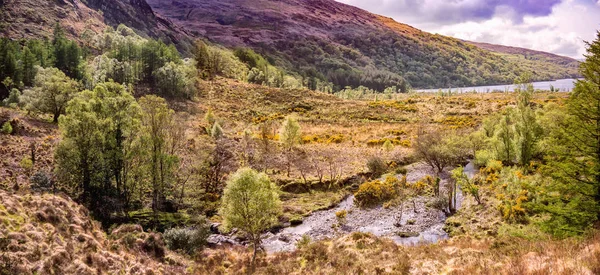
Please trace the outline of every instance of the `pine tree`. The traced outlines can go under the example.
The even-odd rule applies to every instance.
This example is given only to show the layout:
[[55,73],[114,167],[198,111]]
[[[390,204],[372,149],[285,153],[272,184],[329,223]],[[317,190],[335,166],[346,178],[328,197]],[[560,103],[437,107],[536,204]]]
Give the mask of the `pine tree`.
[[23,80],[23,84],[28,87],[31,87],[34,83],[34,81],[36,73],[36,67],[35,69],[36,62],[36,58],[35,56],[27,46],[26,45],[23,49],[22,54],[22,60]]
[[582,233],[600,217],[600,88],[600,36],[600,31],[596,40],[588,45],[586,60],[581,63],[580,71],[585,78],[577,82],[567,101],[567,115],[564,121],[560,121],[561,129],[551,134],[553,146],[548,169],[556,179],[556,183],[551,188],[558,196],[551,197],[550,201],[544,209],[551,214],[551,218],[545,223],[545,229],[558,236],[567,236]]

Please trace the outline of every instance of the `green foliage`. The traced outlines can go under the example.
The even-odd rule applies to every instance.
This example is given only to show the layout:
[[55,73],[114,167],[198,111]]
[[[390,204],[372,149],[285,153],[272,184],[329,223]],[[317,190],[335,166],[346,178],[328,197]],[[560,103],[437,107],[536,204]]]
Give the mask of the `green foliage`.
[[[523,167],[527,166],[539,152],[538,146],[538,142],[541,138],[543,130],[539,124],[535,113],[531,106],[531,98],[533,95],[533,84],[521,84],[526,88],[521,88],[515,91],[519,93],[518,98],[518,105],[516,114],[515,133],[515,146],[517,158],[517,162]],[[528,78],[519,80],[523,83],[528,83]]]
[[17,89],[13,88],[10,92],[8,98],[4,99],[2,102],[3,105],[9,107],[16,107],[20,102],[21,92]]
[[98,218],[104,221],[116,205],[110,200],[120,200],[127,206],[140,178],[136,168],[143,169],[136,153],[136,144],[135,140],[139,134],[139,125],[140,109],[133,97],[122,85],[112,82],[99,84],[91,91],[84,91],[80,93],[68,104],[65,116],[60,119],[59,126],[61,133],[61,140],[55,152],[57,178],[62,185],[72,196],[80,198],[92,211]]
[[490,160],[494,160],[495,156],[495,155],[492,151],[488,150],[478,150],[477,152],[476,150],[474,161],[473,159],[474,164],[478,166],[479,167],[486,166],[486,165]]
[[382,146],[382,149],[386,152],[390,152],[394,149],[394,145],[392,143],[389,139],[387,139]]
[[195,65],[193,60],[187,59],[181,64],[177,64],[173,62],[169,62],[157,70],[153,74],[156,79],[156,83],[160,94],[169,97],[181,97],[191,99],[196,95],[196,83],[195,79],[196,75]]
[[54,29],[53,38],[52,42],[54,62],[53,66],[64,72],[68,77],[75,79],[83,79],[82,58],[82,52],[81,50],[75,41],[67,39],[61,25],[57,22]]
[[197,228],[172,228],[167,230],[163,233],[163,237],[167,246],[170,250],[177,251],[182,251],[190,255],[192,255],[197,251],[202,249],[207,244],[206,240],[210,233],[209,229],[205,226]]
[[[597,76],[600,72],[600,32],[595,41],[588,44],[586,59],[581,65],[580,70],[585,79],[577,81],[574,89],[567,100],[566,109],[566,115],[562,117],[553,115],[551,120],[559,120],[549,124],[553,130],[545,143],[548,147],[549,152],[547,171],[556,180],[550,187],[551,195],[548,203],[543,209],[552,215],[543,225],[546,230],[558,236],[569,236],[582,233],[598,220],[600,197],[600,145],[597,140],[600,135],[600,81]],[[549,110],[548,115],[552,115],[555,113]]]
[[464,172],[464,167],[461,166],[452,170],[452,178],[456,181],[463,191],[464,191],[468,194],[474,197],[478,204],[481,204],[481,200],[479,192],[479,186],[476,185]]
[[13,133],[13,128],[10,122],[8,121],[4,123],[0,129],[0,132],[6,135],[9,135]]
[[285,118],[283,123],[279,131],[279,139],[283,146],[286,150],[290,150],[301,142],[301,129],[299,124],[294,116],[289,116]]
[[224,134],[223,130],[218,121],[215,121],[212,127],[210,132],[212,137],[215,139],[220,139]]
[[246,233],[254,248],[254,255],[255,255],[261,240],[261,233],[277,223],[277,219],[282,211],[281,204],[278,193],[279,191],[278,187],[270,180],[266,174],[258,172],[249,168],[242,168],[233,174],[229,179],[223,193],[222,202],[220,213],[224,221],[224,227],[227,229],[237,228]]
[[27,110],[44,113],[49,113],[53,115],[53,121],[58,122],[59,116],[64,113],[68,102],[79,92],[79,84],[67,76],[61,71],[56,68],[39,68],[38,73],[35,79],[35,86],[31,89],[25,90],[21,99],[24,103]]
[[354,200],[357,205],[364,207],[374,206],[390,200],[398,196],[397,192],[399,181],[394,177],[391,176],[386,178],[383,182],[379,180],[372,181],[364,183],[360,185],[358,190],[354,194]]
[[177,131],[174,131],[177,122],[174,119],[174,112],[168,108],[166,101],[162,98],[152,95],[140,98],[139,103],[142,110],[141,127],[141,143],[148,145],[144,148],[144,162],[146,165],[148,181],[152,191],[152,206],[155,216],[163,206],[164,198],[170,191],[173,182],[175,169],[179,160],[173,149],[177,147],[177,143],[181,141],[181,136],[177,136]]
[[441,173],[444,168],[464,162],[469,155],[469,145],[465,141],[466,139],[460,135],[450,132],[443,132],[439,130],[420,130],[414,146],[416,154],[420,159],[424,161],[439,173]]

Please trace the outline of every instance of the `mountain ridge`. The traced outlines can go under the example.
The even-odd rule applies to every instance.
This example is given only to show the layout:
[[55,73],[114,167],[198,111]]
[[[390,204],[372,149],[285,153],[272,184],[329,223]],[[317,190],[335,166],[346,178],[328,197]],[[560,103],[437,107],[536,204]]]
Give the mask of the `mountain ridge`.
[[[493,51],[480,45],[441,35],[428,33],[386,17],[331,0],[240,0],[220,1],[212,0],[170,1],[148,0],[148,4],[160,15],[170,19],[195,35],[232,47],[249,47],[266,56],[278,66],[307,78],[314,77],[322,81],[330,81],[337,91],[347,86],[355,87],[361,85],[380,90],[382,86],[403,82],[399,78],[405,79],[411,86],[421,88],[432,88],[452,86],[468,86],[512,83],[516,77],[525,72],[531,72],[532,81],[577,77],[577,60],[564,58],[562,64],[553,64],[554,60],[545,60],[537,65],[536,60],[529,60],[521,64],[519,59],[506,53]],[[365,82],[363,78],[380,79],[393,79],[382,84]]]
[[175,44],[184,55],[190,53],[193,39],[203,38],[231,48],[248,47],[265,56],[271,63],[300,78],[311,89],[326,91],[337,91],[349,86],[355,88],[361,86],[380,91],[395,85],[401,92],[412,88],[429,88],[507,84],[523,73],[529,72],[533,81],[578,77],[578,61],[526,49],[508,48],[466,41],[426,32],[384,16],[374,14],[356,7],[330,0],[230,0],[226,1],[208,0],[169,0],[165,1],[151,0],[90,0],[86,1],[64,0],[57,1],[5,0],[0,6],[0,12],[4,18],[0,23],[0,34],[15,39],[42,37],[50,37],[53,24],[58,21],[65,25],[68,34],[82,43],[88,42],[83,36],[88,29],[98,34],[108,26],[124,24],[147,36]]

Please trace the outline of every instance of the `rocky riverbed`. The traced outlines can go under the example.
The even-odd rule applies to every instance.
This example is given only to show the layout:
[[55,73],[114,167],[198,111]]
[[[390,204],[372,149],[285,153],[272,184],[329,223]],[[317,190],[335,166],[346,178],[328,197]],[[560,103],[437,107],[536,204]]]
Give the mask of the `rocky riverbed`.
[[[304,219],[301,225],[291,227],[287,227],[274,234],[269,232],[264,235],[263,244],[264,249],[270,253],[282,251],[293,251],[296,247],[296,242],[306,235],[312,240],[319,240],[338,236],[358,231],[371,233],[378,236],[392,238],[397,244],[408,245],[415,245],[421,243],[434,243],[440,240],[448,238],[447,233],[442,229],[446,218],[445,212],[434,206],[436,198],[429,196],[420,196],[408,199],[399,204],[386,207],[380,206],[372,208],[360,208],[354,205],[354,196],[350,195],[334,208],[316,212]],[[419,162],[408,167],[407,182],[414,182],[426,176],[434,174],[430,167]],[[343,210],[347,211],[345,222],[340,223],[336,217],[336,212]],[[465,166],[465,172],[471,177],[476,173],[472,164]],[[450,173],[446,172],[441,177],[442,189],[448,182]],[[235,242],[220,235],[214,235],[210,237],[215,241],[220,239],[229,242]],[[457,208],[462,200],[462,192],[457,192]]]

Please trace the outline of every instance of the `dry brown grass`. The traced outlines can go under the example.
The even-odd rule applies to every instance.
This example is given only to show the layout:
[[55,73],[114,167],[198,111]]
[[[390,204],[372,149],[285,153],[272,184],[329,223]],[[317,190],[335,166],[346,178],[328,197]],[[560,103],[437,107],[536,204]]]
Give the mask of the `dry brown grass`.
[[1,268],[9,274],[183,274],[189,261],[178,255],[170,252],[166,253],[160,235],[143,232],[140,226],[123,226],[116,229],[109,238],[97,222],[91,220],[86,209],[68,198],[49,194],[35,195],[20,193],[10,193],[0,190],[0,255],[2,262]]

